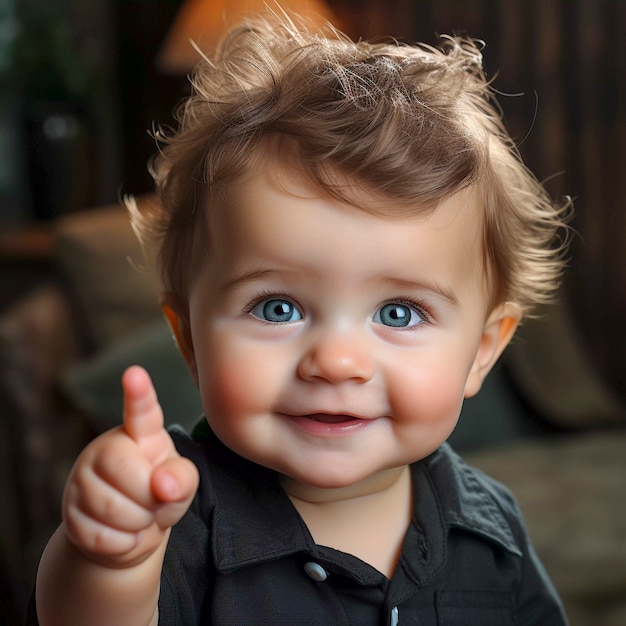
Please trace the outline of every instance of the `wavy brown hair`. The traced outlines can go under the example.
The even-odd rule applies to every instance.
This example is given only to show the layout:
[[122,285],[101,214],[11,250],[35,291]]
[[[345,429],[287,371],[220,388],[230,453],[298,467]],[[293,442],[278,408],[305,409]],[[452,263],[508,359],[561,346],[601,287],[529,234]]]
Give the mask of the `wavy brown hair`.
[[199,244],[210,251],[205,228],[207,211],[238,177],[266,157],[297,167],[332,196],[350,202],[352,184],[392,200],[393,210],[404,213],[435,210],[438,202],[465,188],[474,188],[482,211],[484,266],[494,304],[512,300],[526,313],[536,304],[548,301],[560,281],[565,245],[564,228],[570,202],[554,204],[542,186],[523,164],[517,148],[505,129],[494,94],[483,72],[480,41],[444,36],[439,48],[416,44],[354,42],[330,27],[324,34],[310,32],[302,23],[274,16],[244,22],[229,32],[213,58],[201,61],[192,77],[193,92],[177,113],[179,128],[174,132],[159,132],[160,150],[151,166],[160,202],[142,213],[130,202],[134,226],[145,246],[155,251],[165,289],[185,298],[195,270]]

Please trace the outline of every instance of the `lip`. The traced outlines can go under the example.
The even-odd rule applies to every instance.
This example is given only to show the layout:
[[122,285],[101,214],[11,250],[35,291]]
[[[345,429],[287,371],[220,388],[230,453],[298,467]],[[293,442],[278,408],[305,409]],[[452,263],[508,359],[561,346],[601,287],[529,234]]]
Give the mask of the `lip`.
[[294,424],[306,432],[313,435],[320,436],[333,437],[351,434],[364,428],[371,424],[374,420],[347,414],[313,413],[314,414],[294,415],[282,414]]

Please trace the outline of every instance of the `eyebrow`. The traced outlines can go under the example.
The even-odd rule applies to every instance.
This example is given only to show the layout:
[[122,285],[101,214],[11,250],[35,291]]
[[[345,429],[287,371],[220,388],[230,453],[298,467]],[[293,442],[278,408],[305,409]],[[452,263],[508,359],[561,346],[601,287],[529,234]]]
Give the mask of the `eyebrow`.
[[451,289],[447,289],[438,285],[426,282],[403,279],[393,277],[391,278],[384,278],[382,282],[386,285],[400,290],[419,291],[427,291],[432,292],[452,306],[457,306],[459,302],[458,298]]
[[231,291],[243,284],[264,278],[270,275],[278,273],[278,270],[272,269],[264,269],[260,270],[251,270],[234,276],[228,280],[221,286],[221,290],[225,292]]
[[[435,294],[441,298],[451,306],[457,306],[459,301],[453,291],[442,287],[438,285],[425,282],[398,278],[396,277],[381,278],[381,283],[387,286],[395,289],[411,291],[429,291]],[[258,270],[252,270],[236,275],[225,282],[221,287],[222,291],[227,292],[237,288],[243,284],[268,277],[280,273],[284,273],[284,270],[270,269],[262,269]],[[288,272],[296,274],[298,272]]]

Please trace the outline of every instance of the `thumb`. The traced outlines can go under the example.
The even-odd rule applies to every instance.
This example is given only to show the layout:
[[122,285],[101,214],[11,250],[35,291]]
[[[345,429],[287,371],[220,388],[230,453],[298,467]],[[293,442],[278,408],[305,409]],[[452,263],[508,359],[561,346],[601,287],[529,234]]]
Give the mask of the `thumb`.
[[198,488],[199,482],[199,473],[193,462],[181,455],[167,460],[154,470],[151,480],[151,489],[154,497],[162,503],[155,514],[158,525],[162,528],[172,526],[179,521],[188,508]]
[[168,459],[156,468],[153,472],[151,480],[151,489],[155,498],[163,503],[181,501],[192,498],[194,496],[199,484],[199,476],[198,471],[194,463],[185,457],[177,456]]

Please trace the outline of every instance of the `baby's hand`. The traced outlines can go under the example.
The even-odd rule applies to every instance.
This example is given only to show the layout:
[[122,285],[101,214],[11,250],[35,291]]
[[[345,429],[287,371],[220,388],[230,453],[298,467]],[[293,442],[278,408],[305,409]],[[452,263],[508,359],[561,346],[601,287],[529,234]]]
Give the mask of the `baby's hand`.
[[169,528],[183,516],[195,494],[198,484],[198,472],[193,463],[178,454],[170,437],[164,429],[163,415],[148,374],[141,367],[131,367],[123,374],[122,381],[124,392],[124,418],[123,425],[101,435],[88,445],[76,461],[67,483],[63,500],[64,527],[68,537],[86,556],[104,565],[112,567],[129,567],[141,562],[153,554],[168,536]]

